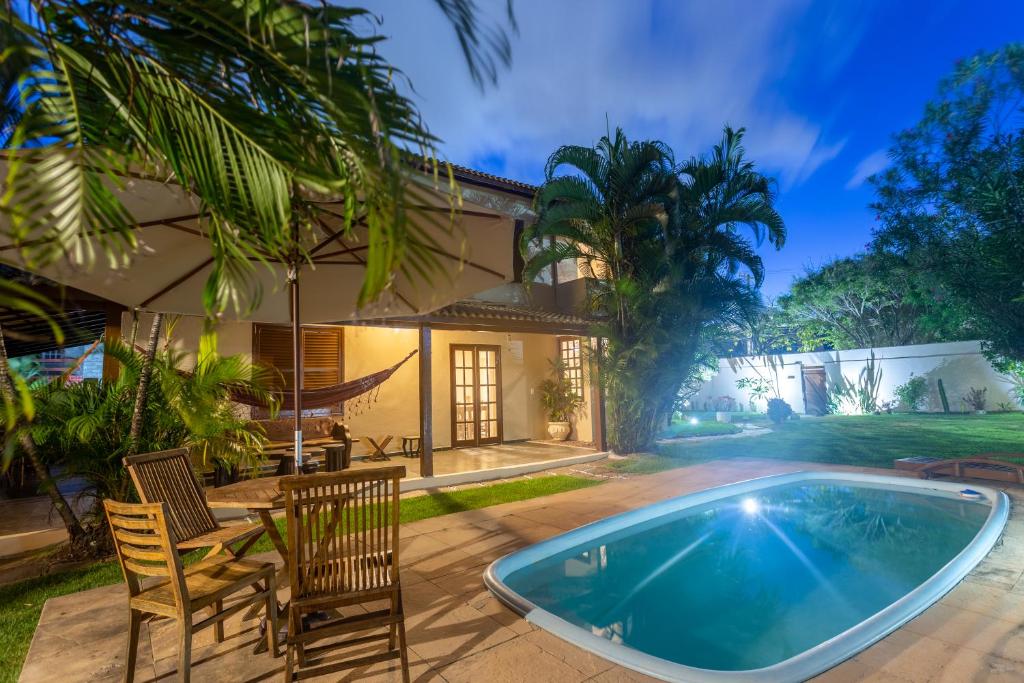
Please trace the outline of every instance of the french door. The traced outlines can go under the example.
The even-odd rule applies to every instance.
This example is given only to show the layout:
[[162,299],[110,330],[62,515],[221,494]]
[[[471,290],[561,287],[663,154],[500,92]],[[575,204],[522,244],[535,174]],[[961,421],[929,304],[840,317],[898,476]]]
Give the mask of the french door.
[[468,446],[501,443],[501,409],[500,347],[488,345],[460,345],[453,344],[450,349],[451,357],[452,446]]

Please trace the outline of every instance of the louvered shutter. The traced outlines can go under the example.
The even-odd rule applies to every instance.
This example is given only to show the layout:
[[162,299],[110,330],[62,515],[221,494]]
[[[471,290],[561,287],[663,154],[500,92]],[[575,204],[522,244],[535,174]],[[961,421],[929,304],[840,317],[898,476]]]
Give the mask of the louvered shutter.
[[308,390],[323,388],[342,383],[342,330],[338,328],[305,328],[303,332],[303,371],[304,379],[303,388]]
[[[343,329],[339,327],[305,327],[303,331],[303,388],[307,390],[327,387],[343,382]],[[292,359],[292,345],[291,328],[286,326],[254,325],[254,358],[257,363],[278,369],[284,381],[283,390],[293,389],[294,369]]]

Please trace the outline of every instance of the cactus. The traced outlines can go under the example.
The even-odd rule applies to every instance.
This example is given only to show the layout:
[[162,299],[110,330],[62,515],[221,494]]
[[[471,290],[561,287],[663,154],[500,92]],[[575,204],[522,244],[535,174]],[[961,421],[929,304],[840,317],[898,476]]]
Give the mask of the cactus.
[[938,390],[944,413],[950,413],[950,410],[947,396],[944,387],[942,380],[938,378],[937,383]]

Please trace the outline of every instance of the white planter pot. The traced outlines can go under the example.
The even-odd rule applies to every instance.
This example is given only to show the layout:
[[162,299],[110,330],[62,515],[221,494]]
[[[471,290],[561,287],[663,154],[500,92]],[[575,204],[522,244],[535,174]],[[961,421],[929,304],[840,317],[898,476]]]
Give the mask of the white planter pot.
[[565,440],[568,438],[571,431],[571,426],[569,422],[548,422],[547,427],[547,431],[550,437],[554,440]]

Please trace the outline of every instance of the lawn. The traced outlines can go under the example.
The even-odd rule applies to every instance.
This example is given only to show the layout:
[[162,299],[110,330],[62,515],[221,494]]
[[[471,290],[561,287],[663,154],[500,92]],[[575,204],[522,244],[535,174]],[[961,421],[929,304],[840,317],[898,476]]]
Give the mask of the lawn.
[[[17,680],[44,602],[48,599],[123,581],[120,570],[115,562],[106,561],[85,568],[37,578],[0,587],[0,683],[12,683]],[[436,493],[405,499],[401,503],[400,515],[402,524],[462,511],[482,508],[503,503],[534,498],[593,486],[602,483],[598,480],[562,475],[554,475],[462,489],[448,493]],[[271,542],[264,536],[253,548],[253,553],[272,550]],[[276,521],[283,534],[285,521],[283,517]]]
[[667,439],[724,435],[739,433],[742,429],[734,424],[718,422],[712,420],[702,420],[698,419],[697,424],[691,424],[688,419],[674,421],[669,427],[659,434],[659,438]]
[[927,456],[950,458],[986,453],[1024,454],[1024,413],[984,415],[906,414],[855,416],[832,416],[794,420],[773,428],[772,433],[762,436],[691,443],[679,442],[659,446],[656,453],[611,463],[610,467],[633,473],[648,473],[721,458],[752,457],[810,461],[826,463],[891,468],[894,459],[911,456]]

